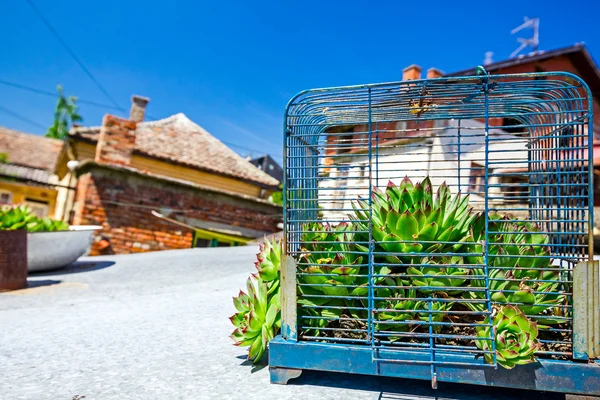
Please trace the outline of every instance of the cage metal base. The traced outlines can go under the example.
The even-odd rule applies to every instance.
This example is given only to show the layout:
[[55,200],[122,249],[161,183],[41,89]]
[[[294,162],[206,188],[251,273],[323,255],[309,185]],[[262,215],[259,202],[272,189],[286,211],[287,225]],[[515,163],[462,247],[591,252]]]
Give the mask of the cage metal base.
[[[378,360],[389,358],[390,362],[373,360],[374,352],[370,347],[366,346],[312,342],[302,342],[288,341],[279,336],[269,343],[269,363],[271,370],[271,382],[286,384],[291,377],[286,373],[286,379],[280,379],[281,370],[294,370],[294,375],[299,376],[299,370],[303,369],[416,379],[431,380],[430,365],[413,363],[428,361],[429,356],[399,351],[380,351],[377,355]],[[556,392],[585,395],[600,396],[600,365],[594,362],[589,363],[558,360],[540,360],[539,363],[518,366],[509,371],[501,367],[496,369],[485,365],[483,360],[474,360],[472,356],[450,354],[436,351],[436,359],[441,362],[473,364],[468,366],[452,364],[436,365],[437,382],[448,382]],[[406,361],[398,362],[398,358]]]

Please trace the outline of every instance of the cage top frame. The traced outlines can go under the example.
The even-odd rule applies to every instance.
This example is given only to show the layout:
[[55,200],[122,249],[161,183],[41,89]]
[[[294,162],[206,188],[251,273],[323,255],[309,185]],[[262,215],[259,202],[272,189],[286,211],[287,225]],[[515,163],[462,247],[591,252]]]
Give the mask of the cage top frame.
[[[579,76],[565,72],[541,72],[536,73],[485,75],[458,77],[448,77],[313,89],[301,91],[290,100],[286,107],[284,121],[284,163],[285,159],[285,138],[290,134],[301,137],[308,145],[317,146],[320,135],[329,127],[380,122],[482,118],[485,112],[484,86],[488,84],[488,118],[509,117],[520,120],[524,125],[533,126],[543,124],[541,117],[550,114],[567,114],[584,113],[577,118],[587,118],[590,126],[593,119],[593,105],[591,89]],[[593,135],[588,129],[591,149]],[[558,108],[551,111],[550,104]]]

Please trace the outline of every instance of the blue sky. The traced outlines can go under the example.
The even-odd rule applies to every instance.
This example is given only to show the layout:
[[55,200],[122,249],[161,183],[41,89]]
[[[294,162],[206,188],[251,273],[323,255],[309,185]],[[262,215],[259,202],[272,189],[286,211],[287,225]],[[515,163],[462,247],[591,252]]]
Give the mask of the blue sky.
[[[494,51],[494,61],[506,59],[517,46],[516,37],[510,35],[510,30],[522,23],[524,16],[540,17],[540,49],[549,50],[583,41],[596,59],[600,59],[600,31],[595,20],[600,13],[600,2],[589,0],[571,3],[560,1],[505,1],[493,4],[449,1],[285,1],[181,1],[161,2],[129,0],[77,1],[65,0],[34,0],[35,4],[121,107],[128,110],[133,93],[151,97],[147,115],[156,118],[163,118],[181,111],[221,140],[248,148],[234,147],[242,154],[272,153],[280,161],[282,142],[282,116],[287,100],[301,89],[400,80],[404,67],[416,62],[424,68],[435,67],[450,72],[481,64],[485,51]],[[0,48],[0,79],[49,91],[61,82],[67,94],[106,104],[110,102],[61,46],[26,2],[22,1],[1,1]],[[27,117],[36,123],[24,122],[0,110],[0,125],[41,135],[51,123],[55,99],[0,84],[0,107]],[[81,104],[80,110],[87,125],[99,125],[104,114],[127,115],[120,111]]]

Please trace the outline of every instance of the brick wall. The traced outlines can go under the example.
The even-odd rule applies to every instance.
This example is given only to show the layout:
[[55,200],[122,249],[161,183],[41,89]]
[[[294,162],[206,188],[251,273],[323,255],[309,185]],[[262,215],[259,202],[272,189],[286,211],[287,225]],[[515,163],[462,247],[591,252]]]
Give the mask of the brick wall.
[[122,254],[161,250],[191,248],[193,236],[190,230],[162,220],[151,215],[152,210],[169,213],[170,217],[182,216],[272,233],[278,231],[277,224],[280,220],[281,208],[219,193],[200,190],[188,186],[164,181],[125,170],[117,170],[93,164],[79,180],[76,214],[74,224],[99,225],[103,227],[92,247],[91,255],[106,254]]
[[129,165],[135,144],[135,138],[136,122],[119,118],[108,114],[104,116],[96,148],[96,152],[95,161],[115,165]]

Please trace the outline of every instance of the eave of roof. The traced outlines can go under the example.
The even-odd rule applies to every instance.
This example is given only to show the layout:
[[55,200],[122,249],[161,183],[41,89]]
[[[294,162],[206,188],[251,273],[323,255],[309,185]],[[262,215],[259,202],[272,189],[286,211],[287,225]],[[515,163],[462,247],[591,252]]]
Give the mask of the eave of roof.
[[34,183],[38,185],[49,186],[55,186],[51,181],[54,174],[44,169],[35,168],[11,163],[6,163],[4,164],[0,164],[0,176],[6,179],[12,179],[24,182]]
[[242,177],[222,171],[214,169],[205,168],[178,160],[142,151],[136,149],[131,153],[154,159],[198,170],[208,172],[227,177],[233,178],[247,182],[252,183],[262,188],[274,190],[278,190],[279,189],[277,185],[270,185],[247,178]]
[[163,181],[204,191],[222,194],[261,204],[270,206],[276,209],[282,209],[282,206],[275,204],[263,199],[222,189],[212,187],[190,182],[190,181],[174,178],[156,174],[126,166],[118,166],[102,163],[98,163],[92,160],[86,160],[81,163],[77,169],[77,174],[79,175],[86,172],[95,167],[116,171],[125,172],[161,181]]

